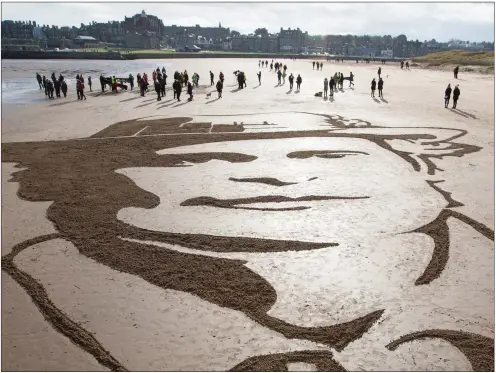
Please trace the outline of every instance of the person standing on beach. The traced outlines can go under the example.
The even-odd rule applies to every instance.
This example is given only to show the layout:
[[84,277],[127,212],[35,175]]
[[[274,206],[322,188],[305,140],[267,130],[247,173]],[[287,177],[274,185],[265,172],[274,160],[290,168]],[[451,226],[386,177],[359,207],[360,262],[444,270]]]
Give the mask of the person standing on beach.
[[300,75],[299,73],[298,76],[296,80],[297,86],[297,91],[300,91],[302,80],[301,76]]
[[381,74],[381,67],[379,67],[378,72],[378,76],[380,80]]
[[353,80],[354,82],[354,76],[352,72],[350,72],[349,82],[351,83],[349,85],[350,89],[353,84],[353,88],[354,86]]
[[330,96],[333,97],[334,91],[334,90],[336,83],[333,77],[331,75],[330,81],[329,79],[329,84]]
[[454,70],[454,78],[457,79],[458,79],[459,66],[456,66]]
[[157,101],[161,101],[161,89],[159,81],[156,79],[154,79],[154,87],[157,94]]
[[448,108],[449,103],[451,95],[452,90],[450,85],[449,83],[445,91],[445,108]]
[[459,98],[460,94],[460,92],[459,85],[456,85],[454,90],[453,91],[453,109],[456,109],[457,105],[457,102]]
[[286,72],[287,68],[287,67],[285,64],[283,67],[284,72]]
[[324,97],[325,99],[328,95],[328,80],[326,77],[324,80]]
[[130,89],[133,90],[134,86],[134,78],[132,74],[129,74],[128,81],[129,79]]
[[54,88],[53,83],[51,80],[47,80],[46,84],[47,88],[47,95],[49,99],[53,99],[54,98],[53,95]]
[[216,87],[218,94],[218,98],[222,98],[223,82],[219,79],[216,85]]
[[178,80],[176,84],[176,90],[175,88],[176,92],[176,96],[179,103],[180,100],[180,96],[182,91],[182,85]]
[[270,71],[272,71],[273,67],[273,63],[271,63],[270,66]]
[[161,89],[161,96],[164,97],[166,96],[166,90],[165,85],[166,87],[165,79],[166,75],[164,74],[160,74],[158,75],[158,79]]
[[323,66],[323,62],[321,62],[320,65],[320,69],[322,72]]
[[380,98],[383,98],[383,93],[382,95],[383,87],[383,82],[384,84],[382,77],[380,77],[378,81],[378,93]]
[[55,80],[54,85],[56,96],[58,98],[60,98],[60,82],[57,80]]
[[66,97],[68,88],[66,82],[63,80],[62,79],[61,86],[61,90],[64,96],[64,98]]
[[188,80],[187,87],[187,92],[190,97],[189,97],[188,101],[192,101],[193,99],[193,85]]
[[374,77],[371,83],[371,97],[375,98],[376,82],[376,81]]
[[261,72],[260,70],[257,74],[258,79],[259,81],[259,85],[261,85]]
[[166,71],[165,67],[163,65],[162,70],[162,75],[165,75]]
[[404,61],[401,61],[400,66],[401,64],[401,69],[403,69],[404,65]]
[[278,70],[277,73],[278,81],[278,85],[281,85],[281,78],[282,74],[280,70]]
[[42,79],[42,84],[45,91],[45,95],[49,94],[47,92],[46,78],[44,75]]
[[146,83],[143,78],[139,77],[141,78],[138,81],[138,85],[140,89],[140,94],[143,98],[145,95]]
[[292,73],[291,73],[289,77],[288,78],[290,85],[290,90],[294,89],[293,88],[294,77]]
[[43,86],[42,85],[42,78],[40,74],[38,73],[36,73],[36,78],[39,85],[40,90],[41,90]]
[[212,71],[210,71],[210,78],[211,82],[210,83],[212,87],[215,83],[214,82],[214,73],[213,75]]
[[81,74],[80,83],[80,92],[81,100],[82,100],[84,96],[84,100],[86,100],[86,97],[84,93],[84,79]]
[[283,85],[285,85],[286,72],[285,69],[282,73]]
[[91,76],[88,76],[88,85],[90,89],[90,92],[92,92],[92,85]]
[[312,64],[313,66],[313,71],[315,68],[315,62],[314,60]]
[[105,91],[105,79],[102,73],[100,76],[100,81],[102,93]]

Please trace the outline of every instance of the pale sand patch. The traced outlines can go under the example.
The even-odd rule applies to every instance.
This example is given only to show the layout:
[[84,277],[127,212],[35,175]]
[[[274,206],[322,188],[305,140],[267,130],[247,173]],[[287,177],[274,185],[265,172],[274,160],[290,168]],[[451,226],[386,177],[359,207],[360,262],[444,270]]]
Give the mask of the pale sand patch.
[[303,371],[308,371],[312,372],[313,371],[317,371],[315,364],[303,363],[289,363],[288,366],[288,371],[296,371],[294,372]]
[[[80,323],[87,330],[118,360],[129,370],[208,370],[212,371],[227,370],[249,357],[265,354],[302,350],[326,349],[314,343],[296,340],[287,340],[279,334],[259,326],[241,313],[213,305],[189,294],[170,290],[165,291],[146,282],[138,277],[114,271],[79,254],[73,245],[63,240],[56,240],[34,246],[16,257],[15,262],[22,270],[26,271],[44,285],[52,301],[74,321]],[[38,255],[37,261],[31,260]]]
[[[21,287],[14,282],[10,276],[2,272],[2,293],[3,299],[8,299],[8,302],[3,302],[2,307],[2,371],[62,371],[70,369],[76,371],[109,371],[101,366],[92,356],[73,344],[66,337],[54,330],[50,324],[46,322],[41,314],[31,301],[29,297]],[[36,259],[32,256],[30,260]]]
[[[45,320],[24,290],[9,276],[2,271],[2,297],[4,301],[2,309],[2,370],[9,370],[22,371],[31,370],[58,371],[70,368],[74,370],[108,370],[103,367],[90,355],[76,346],[68,339],[54,330],[50,324]],[[46,219],[46,210],[52,202],[30,202],[20,199],[16,194],[20,184],[8,181],[13,173],[22,170],[14,167],[14,163],[2,163],[2,255],[9,254],[13,246],[25,240],[39,236],[56,232],[51,222]],[[31,260],[37,260],[35,255]]]
[[57,232],[52,224],[46,217],[46,211],[52,202],[31,202],[18,198],[17,193],[20,183],[7,181],[12,178],[12,174],[22,170],[14,167],[15,163],[2,163],[2,255],[9,254],[13,246],[25,240],[43,235]]

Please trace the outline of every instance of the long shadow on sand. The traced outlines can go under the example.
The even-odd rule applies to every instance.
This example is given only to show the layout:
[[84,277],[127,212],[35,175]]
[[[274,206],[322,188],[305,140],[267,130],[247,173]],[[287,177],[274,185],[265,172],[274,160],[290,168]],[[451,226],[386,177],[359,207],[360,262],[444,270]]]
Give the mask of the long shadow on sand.
[[139,105],[134,108],[138,108],[150,105],[154,102],[153,101],[155,101],[157,100],[155,98],[154,100],[150,102]]
[[458,109],[455,109],[451,108],[450,111],[454,113],[463,117],[468,118],[477,119],[477,117],[475,115],[462,111]]
[[375,98],[372,99],[377,103],[381,103],[381,101],[379,99]]
[[183,102],[175,105],[170,107],[174,108],[179,107],[187,104],[191,102],[192,101],[187,100]]
[[206,102],[206,104],[209,104],[214,102],[220,100],[220,98],[216,98],[212,100]]
[[65,102],[55,103],[48,106],[51,107],[66,105],[72,103],[76,102],[74,101],[63,101]]
[[293,90],[291,88],[290,90],[285,93],[287,94],[291,94]]
[[385,103],[388,104],[388,101],[382,97],[381,96],[380,100]]
[[468,113],[460,110],[456,108],[457,109],[451,109],[453,110],[460,114],[465,115],[473,119],[478,119],[474,114]]
[[130,98],[119,101],[121,102],[126,102],[138,99],[142,96],[138,96],[136,97]]

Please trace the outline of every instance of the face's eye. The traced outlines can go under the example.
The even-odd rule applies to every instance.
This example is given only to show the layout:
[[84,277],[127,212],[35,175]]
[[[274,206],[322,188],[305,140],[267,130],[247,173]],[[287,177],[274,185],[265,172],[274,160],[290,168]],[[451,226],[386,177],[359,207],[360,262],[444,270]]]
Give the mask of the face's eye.
[[324,151],[301,151],[289,153],[287,156],[289,158],[308,159],[307,158],[315,157],[327,159],[337,159],[344,158],[348,156],[369,155],[368,153],[357,151],[328,151],[322,150]]

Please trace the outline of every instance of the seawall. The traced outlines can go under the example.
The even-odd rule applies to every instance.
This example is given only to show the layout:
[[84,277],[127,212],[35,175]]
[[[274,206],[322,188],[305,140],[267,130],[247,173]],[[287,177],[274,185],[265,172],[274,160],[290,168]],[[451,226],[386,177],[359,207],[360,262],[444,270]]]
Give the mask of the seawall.
[[[311,55],[264,53],[192,53],[194,52],[186,53],[177,52],[167,53],[130,53],[108,52],[53,52],[31,51],[2,51],[1,56],[2,59],[77,59],[100,60],[126,60],[149,59],[173,59],[196,58],[243,58],[266,59],[273,59],[290,58],[314,60],[325,60],[326,56]],[[351,60],[362,59],[362,57],[354,56],[339,56],[344,60]],[[386,61],[397,61],[402,60],[397,58],[386,58]],[[379,60],[381,57],[376,57],[372,60]]]

